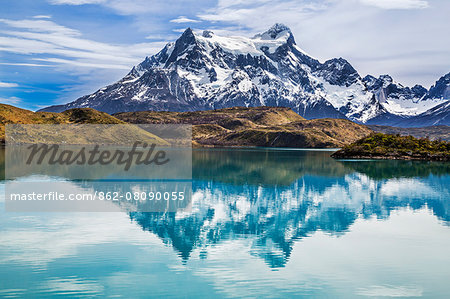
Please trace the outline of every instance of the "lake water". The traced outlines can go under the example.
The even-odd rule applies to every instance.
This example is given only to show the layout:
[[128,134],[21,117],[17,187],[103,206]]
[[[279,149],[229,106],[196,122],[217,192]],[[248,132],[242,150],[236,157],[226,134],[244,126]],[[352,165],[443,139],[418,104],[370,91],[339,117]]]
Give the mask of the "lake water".
[[63,295],[77,297],[120,297],[129,298],[170,296],[175,297],[304,297],[357,298],[417,297],[450,298],[450,163],[395,161],[334,161],[328,151],[254,149],[202,149],[193,151],[193,201],[191,210],[177,213],[4,213],[4,180],[1,188],[0,235],[0,297],[55,297]]

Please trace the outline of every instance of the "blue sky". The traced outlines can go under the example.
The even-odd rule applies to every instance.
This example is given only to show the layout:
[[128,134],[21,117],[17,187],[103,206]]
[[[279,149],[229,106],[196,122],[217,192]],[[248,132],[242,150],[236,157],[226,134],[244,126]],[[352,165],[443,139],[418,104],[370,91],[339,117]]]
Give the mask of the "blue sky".
[[421,84],[428,88],[441,76],[450,72],[450,25],[449,17],[450,1],[446,0],[270,0],[189,1],[157,0],[148,1],[140,0],[0,0],[0,102],[34,110],[50,105],[65,103],[96,90],[119,79],[148,55],[155,54],[165,43],[176,39],[185,28],[189,26],[197,30],[210,29],[218,34],[251,36],[268,28],[278,21],[290,26],[298,45],[314,57],[322,61],[335,57],[345,57],[362,75],[371,74],[376,76],[387,73],[393,76],[395,80],[405,85]]

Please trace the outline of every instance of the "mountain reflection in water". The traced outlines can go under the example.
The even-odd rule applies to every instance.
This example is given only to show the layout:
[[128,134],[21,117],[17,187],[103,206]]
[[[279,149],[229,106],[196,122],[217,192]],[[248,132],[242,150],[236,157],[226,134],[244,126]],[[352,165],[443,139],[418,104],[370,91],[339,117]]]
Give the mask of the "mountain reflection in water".
[[[450,292],[449,277],[450,163],[397,161],[337,161],[329,158],[331,151],[267,149],[197,149],[193,151],[193,197],[190,207],[164,213],[133,213],[131,205],[111,204],[119,213],[10,213],[4,211],[5,202],[0,194],[0,297],[50,298],[63,296],[144,298],[153,297],[221,298],[300,297],[324,298],[407,297],[447,298]],[[103,191],[107,188],[123,191],[147,191],[151,184],[144,181],[123,180],[106,183],[100,180],[71,180],[71,174],[62,168],[46,178],[48,182],[66,181],[68,188],[82,192]],[[101,178],[107,170],[93,167],[91,176]],[[34,169],[25,169],[20,179],[31,179]],[[5,162],[0,148],[0,170]],[[0,191],[4,191],[6,183],[3,179]]]
[[330,151],[302,151],[254,149],[230,150],[225,149],[203,150],[193,151],[193,193],[192,210],[173,213],[130,213],[130,218],[145,230],[157,235],[164,243],[173,246],[184,261],[188,260],[194,249],[200,249],[230,240],[243,238],[251,240],[251,254],[264,260],[270,268],[285,267],[296,242],[318,231],[337,236],[345,234],[357,218],[370,218],[387,219],[393,211],[403,208],[417,210],[426,207],[446,226],[450,224],[450,191],[450,164],[413,161],[337,161],[330,158]]

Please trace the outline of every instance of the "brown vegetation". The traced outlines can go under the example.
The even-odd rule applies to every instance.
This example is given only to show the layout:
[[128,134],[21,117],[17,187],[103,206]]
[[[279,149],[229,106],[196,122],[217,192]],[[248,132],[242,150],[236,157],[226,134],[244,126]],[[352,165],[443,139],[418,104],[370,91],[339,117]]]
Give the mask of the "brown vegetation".
[[327,148],[340,147],[357,140],[373,132],[366,127],[344,119],[323,119],[307,120],[297,114],[289,108],[279,107],[234,107],[225,109],[191,112],[161,112],[149,111],[118,113],[112,116],[129,123],[156,123],[193,124],[193,141],[200,146],[248,146],[281,147]]

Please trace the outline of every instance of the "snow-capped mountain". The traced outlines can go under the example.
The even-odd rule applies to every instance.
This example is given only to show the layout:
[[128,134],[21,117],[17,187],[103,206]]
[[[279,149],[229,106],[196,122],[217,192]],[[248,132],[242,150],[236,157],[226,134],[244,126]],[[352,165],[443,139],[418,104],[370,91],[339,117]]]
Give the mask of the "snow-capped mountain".
[[349,62],[342,58],[328,60],[322,63],[308,55],[296,45],[293,35],[289,28],[281,24],[276,24],[267,31],[251,38],[219,36],[210,31],[196,33],[188,27],[176,42],[169,43],[157,54],[146,58],[143,62],[136,66],[123,78],[115,83],[65,105],[49,107],[41,110],[59,112],[70,108],[89,107],[109,113],[145,110],[192,111],[240,106],[287,106],[306,118],[346,118],[360,123],[393,124],[406,121],[411,118],[426,113],[430,113],[430,109],[448,102],[450,91],[449,74],[439,80],[430,91],[421,86],[417,85],[412,88],[402,86],[387,75],[376,78],[369,76],[362,78]]
[[[449,110],[444,111],[448,105],[450,97],[450,73],[437,80],[436,85],[431,87],[429,91],[421,85],[416,85],[412,88],[406,87],[401,84],[396,82],[388,75],[383,75],[378,78],[369,75],[363,78],[363,80],[369,92],[373,93],[377,102],[383,107],[384,111],[368,121],[369,124],[378,124],[408,126],[423,126],[445,124],[449,124]],[[444,107],[438,114],[436,110],[437,107]]]
[[450,125],[450,101],[446,101],[430,109],[425,112],[413,117],[404,119],[400,122],[396,123],[400,126],[425,126],[446,125]]

